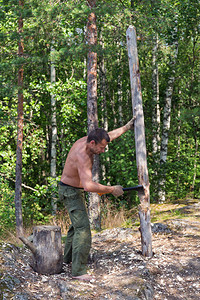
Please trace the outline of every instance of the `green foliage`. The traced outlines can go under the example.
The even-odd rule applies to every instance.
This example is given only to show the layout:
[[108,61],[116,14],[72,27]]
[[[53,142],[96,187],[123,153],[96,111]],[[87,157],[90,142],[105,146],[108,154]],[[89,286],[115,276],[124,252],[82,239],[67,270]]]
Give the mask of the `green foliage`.
[[3,234],[3,233],[5,229],[9,230],[13,230],[15,227],[15,215],[14,196],[14,191],[10,189],[8,182],[8,181],[0,177],[0,235]]
[[[0,229],[14,227],[15,218],[14,211],[14,192],[17,128],[17,79],[19,66],[23,62],[24,74],[24,128],[22,181],[28,188],[23,188],[22,199],[24,221],[27,226],[39,222],[47,222],[50,217],[51,194],[57,192],[51,182],[50,171],[51,134],[52,130],[51,117],[51,95],[56,98],[57,132],[57,182],[61,174],[68,151],[77,139],[87,134],[87,88],[86,75],[88,47],[86,40],[85,28],[90,10],[86,1],[76,1],[54,2],[33,0],[25,1],[24,8],[20,10],[18,1],[1,1],[0,6],[0,81],[0,160],[1,188]],[[194,197],[200,197],[199,150],[199,72],[199,7],[197,1],[133,1],[103,1],[99,0],[94,10],[97,17],[98,45],[95,49],[98,56],[98,112],[99,126],[104,127],[107,119],[109,131],[120,126],[132,118],[132,111],[128,59],[126,45],[126,30],[130,24],[136,27],[138,39],[138,49],[146,132],[146,138],[151,195],[151,201],[157,200],[157,181],[163,171],[152,152],[152,51],[155,35],[159,38],[158,58],[160,107],[162,123],[165,94],[171,70],[170,63],[174,54],[173,42],[178,38],[179,48],[172,102],[172,113],[167,162],[165,168],[167,198],[174,199],[185,196],[192,191]],[[101,163],[106,171],[101,181],[105,184],[120,184],[125,187],[138,184],[137,171],[133,132],[128,132],[109,145],[109,151],[101,156]],[[137,193],[131,192],[118,199],[110,198],[117,207],[131,207],[138,204]],[[24,57],[17,56],[19,36],[23,39],[24,47]],[[54,62],[56,70],[56,82],[51,84],[50,75],[51,62]],[[18,20],[21,13],[23,17],[23,32],[19,35],[18,30]]]

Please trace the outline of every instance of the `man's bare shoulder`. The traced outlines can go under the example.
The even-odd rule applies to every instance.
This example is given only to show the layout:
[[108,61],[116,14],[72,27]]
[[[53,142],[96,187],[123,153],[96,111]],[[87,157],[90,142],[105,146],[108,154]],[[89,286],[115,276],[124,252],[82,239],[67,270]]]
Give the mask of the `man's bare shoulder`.
[[73,145],[70,151],[71,152],[77,155],[79,155],[80,151],[81,153],[82,151],[85,147],[86,145],[87,137],[83,137],[83,138],[78,139]]
[[87,140],[87,136],[85,136],[79,139],[74,143],[72,148],[80,147],[78,146],[81,145],[85,144]]
[[76,162],[84,161],[82,160],[86,159],[86,148],[87,136],[82,138],[81,138],[75,142],[70,151],[68,155],[68,160],[73,160],[74,164]]

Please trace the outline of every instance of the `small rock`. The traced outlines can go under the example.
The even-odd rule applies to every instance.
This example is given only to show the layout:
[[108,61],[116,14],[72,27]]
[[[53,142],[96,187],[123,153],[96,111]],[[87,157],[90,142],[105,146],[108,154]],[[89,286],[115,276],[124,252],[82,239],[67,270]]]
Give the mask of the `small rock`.
[[28,294],[24,293],[22,294],[16,294],[13,299],[14,300],[30,300],[31,298]]
[[171,231],[167,225],[160,223],[153,223],[152,222],[151,227],[153,233],[170,233]]
[[65,293],[69,291],[69,289],[66,281],[63,280],[59,280],[58,287],[59,285],[60,291],[61,293]]

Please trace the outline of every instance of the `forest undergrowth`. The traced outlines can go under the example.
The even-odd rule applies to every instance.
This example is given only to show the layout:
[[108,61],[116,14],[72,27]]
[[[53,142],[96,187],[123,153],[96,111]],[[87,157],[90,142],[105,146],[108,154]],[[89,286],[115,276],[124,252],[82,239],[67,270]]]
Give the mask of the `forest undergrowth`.
[[[135,206],[130,209],[128,209],[123,206],[119,208],[114,204],[107,199],[103,204],[101,210],[101,230],[116,228],[120,227],[123,228],[131,228],[135,229],[139,227],[140,223],[138,212],[138,208],[139,207]],[[150,203],[151,215],[151,223],[164,223],[168,220],[175,219],[179,219],[190,218],[190,220],[194,220],[193,214],[185,214],[183,210],[188,206],[188,202],[191,203],[195,203],[199,201],[199,200],[192,197],[187,197],[184,199],[180,199],[172,201],[169,200],[164,203]],[[33,231],[33,227],[39,225],[51,225],[60,226],[63,237],[67,234],[68,228],[70,224],[70,219],[68,213],[66,209],[62,209],[57,211],[56,215],[52,216],[48,216],[46,223],[42,222],[38,222],[37,224],[35,220],[33,225],[28,226],[24,226],[24,235],[27,236],[31,235]],[[0,235],[0,241],[11,242],[16,244],[20,243],[16,236],[15,230],[6,229],[1,231],[4,233]],[[92,233],[96,233],[95,229]]]

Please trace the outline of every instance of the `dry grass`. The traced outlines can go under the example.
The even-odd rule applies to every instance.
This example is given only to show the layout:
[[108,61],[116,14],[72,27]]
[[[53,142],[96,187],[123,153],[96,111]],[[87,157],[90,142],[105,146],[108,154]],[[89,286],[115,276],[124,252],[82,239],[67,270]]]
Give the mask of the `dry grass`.
[[22,242],[16,237],[16,233],[14,230],[13,232],[6,229],[4,229],[4,231],[0,238],[0,242],[6,242],[14,244],[18,244]]
[[[101,212],[101,225],[102,229],[110,229],[118,227],[138,227],[139,225],[138,208],[136,207],[130,210],[127,210],[123,207],[119,209],[113,204],[107,201],[102,205]],[[187,211],[188,204],[190,205],[191,203],[198,202],[198,200],[194,201],[186,200],[188,201],[177,201],[177,203],[152,204],[150,205],[151,211],[151,222],[154,223],[159,222],[161,223],[171,219],[181,219],[190,218],[190,220],[196,220],[200,218],[199,213],[195,210]],[[62,234],[66,235],[71,222],[68,214],[66,210],[56,212],[58,213],[55,216],[51,217],[51,221],[47,225],[51,225],[60,226]],[[16,236],[16,231],[10,231],[5,229],[3,235],[1,235],[0,240],[1,241],[13,243],[17,245],[21,244],[21,242]],[[33,231],[33,226],[24,229],[24,236],[27,237],[31,235]]]
[[65,210],[61,210],[63,211],[58,211],[56,215],[52,218],[51,225],[58,226],[60,226],[62,234],[65,235],[67,234],[68,229],[71,222],[67,211]]
[[108,202],[106,203],[105,203],[102,209],[102,215],[101,220],[102,228],[104,229],[120,227],[127,222],[128,218],[129,218],[127,210],[123,207],[119,209],[118,209],[112,204]]
[[[101,224],[103,229],[119,227],[126,222],[127,218],[127,211],[123,208],[122,207],[119,211],[114,205],[112,205],[108,202],[102,207]],[[71,222],[68,214],[66,210],[61,211],[57,212],[56,216],[53,217],[51,221],[51,225],[53,225],[60,226],[62,234],[67,234],[68,228]]]
[[[102,229],[113,228],[122,226],[126,223],[129,218],[131,214],[129,210],[129,212],[122,207],[121,209],[117,209],[116,206],[108,202],[105,202],[101,209],[101,225]],[[71,222],[68,214],[66,210],[62,210],[57,212],[56,216],[53,217],[50,225],[54,225],[59,226],[61,227],[61,231],[63,235],[67,234],[68,228]]]
[[[182,198],[179,202],[177,199],[176,203],[170,203],[172,202],[161,204],[150,204],[151,214],[151,222],[154,223],[158,222],[162,223],[168,220],[175,219],[186,219],[195,220],[199,219],[199,215],[195,209],[191,210],[187,210],[188,205],[193,204],[200,200],[188,199],[183,201]],[[102,209],[103,213],[102,214],[102,228],[104,229],[108,228],[123,227],[138,227],[140,222],[138,215],[138,208],[137,206],[130,210],[126,210],[123,206],[119,211],[115,206],[108,202],[107,201]]]
[[[61,231],[63,235],[66,235],[67,233],[70,222],[69,216],[67,212],[65,210],[61,211],[58,211],[56,215],[50,217],[50,221],[44,225],[50,225],[59,226],[61,227]],[[22,244],[21,240],[17,238],[17,235],[15,230],[10,230],[4,229],[4,231],[2,235],[0,237],[0,242],[13,243],[11,244],[20,245]],[[33,227],[45,224],[38,223],[27,227],[24,226],[23,230],[23,234],[25,237],[29,237],[33,232]]]
[[[109,229],[119,227],[132,227],[134,222],[135,218],[134,218],[137,213],[137,208],[133,209],[135,210],[127,211],[123,206],[121,209],[117,209],[116,206],[108,202],[103,205],[101,212],[102,212],[101,217],[101,228],[104,229]],[[49,222],[44,225],[50,225],[59,226],[61,229],[62,235],[66,235],[70,224],[71,222],[67,211],[65,210],[60,210],[62,211],[57,211],[56,215],[51,217]],[[3,236],[1,236],[1,241],[13,243],[19,245],[23,243],[16,237],[16,232],[12,231],[5,230]],[[24,228],[24,236],[26,237],[30,236],[33,232],[33,228],[36,224],[35,224],[26,228]],[[41,224],[37,224],[38,225],[42,225]]]

